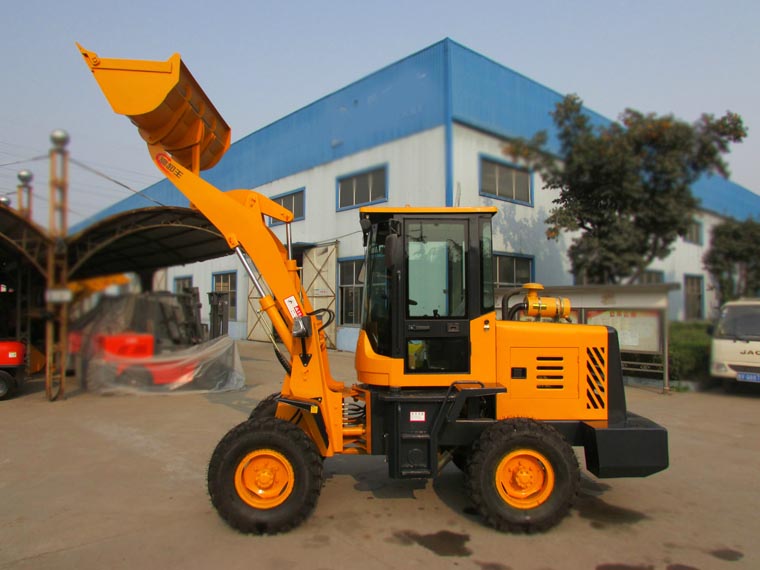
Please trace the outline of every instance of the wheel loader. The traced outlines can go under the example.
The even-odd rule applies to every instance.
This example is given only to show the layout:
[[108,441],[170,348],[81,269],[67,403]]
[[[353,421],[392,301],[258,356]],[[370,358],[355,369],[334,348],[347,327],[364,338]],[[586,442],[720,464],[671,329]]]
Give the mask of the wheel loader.
[[[218,230],[241,261],[287,354],[271,339],[285,371],[280,391],[260,403],[247,419],[225,434],[211,456],[206,478],[212,503],[227,524],[244,533],[269,534],[290,530],[303,522],[315,508],[323,482],[323,460],[340,454],[385,456],[390,478],[421,479],[436,477],[450,460],[463,471],[467,495],[486,523],[505,532],[547,531],[567,514],[579,489],[580,469],[573,447],[583,448],[586,469],[598,477],[645,477],[668,467],[667,432],[661,425],[626,410],[618,337],[613,328],[565,323],[571,307],[567,299],[541,296],[541,284],[525,284],[523,300],[497,314],[494,296],[491,217],[498,211],[492,207],[361,207],[358,212],[365,245],[363,318],[355,355],[356,377],[344,382],[331,377],[323,328],[335,317],[331,310],[313,308],[299,278],[299,269],[292,255],[291,212],[265,196],[251,190],[220,191],[200,177],[200,171],[215,166],[230,145],[230,129],[176,53],[167,61],[107,59],[77,46],[114,111],[127,116],[138,129],[156,166]],[[266,218],[286,224],[284,245],[270,229]]]

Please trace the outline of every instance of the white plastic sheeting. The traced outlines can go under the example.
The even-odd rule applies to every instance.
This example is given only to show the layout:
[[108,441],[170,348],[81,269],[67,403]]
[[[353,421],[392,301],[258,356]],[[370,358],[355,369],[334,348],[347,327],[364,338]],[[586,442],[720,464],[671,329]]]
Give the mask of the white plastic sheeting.
[[101,351],[89,359],[83,368],[87,389],[100,393],[175,393],[189,391],[222,391],[240,389],[246,384],[237,346],[232,338],[224,336],[189,348],[147,357],[135,357],[116,355]]
[[246,384],[235,341],[226,335],[203,343],[203,331],[193,307],[176,295],[165,292],[126,295],[102,298],[96,307],[72,324],[69,336],[69,348],[71,360],[84,387],[95,392],[162,393],[174,393],[192,390],[213,391],[240,389]]

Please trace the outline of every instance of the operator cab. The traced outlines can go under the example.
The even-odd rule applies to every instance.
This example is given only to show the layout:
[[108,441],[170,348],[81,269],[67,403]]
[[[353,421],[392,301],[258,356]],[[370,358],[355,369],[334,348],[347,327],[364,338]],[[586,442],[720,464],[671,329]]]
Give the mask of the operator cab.
[[497,208],[405,208],[367,207],[360,210],[366,248],[364,284],[364,311],[357,355],[357,371],[361,382],[385,385],[446,385],[449,381],[439,376],[452,374],[463,380],[473,372],[472,323],[489,315],[488,326],[495,320],[492,269],[491,219]]

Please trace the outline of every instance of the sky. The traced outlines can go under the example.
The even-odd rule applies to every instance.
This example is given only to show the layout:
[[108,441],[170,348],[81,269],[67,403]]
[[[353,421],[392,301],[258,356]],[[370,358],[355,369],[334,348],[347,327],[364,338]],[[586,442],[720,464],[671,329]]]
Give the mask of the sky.
[[614,0],[384,1],[231,0],[164,2],[109,0],[92,1],[6,0],[0,30],[0,195],[8,194],[15,206],[19,170],[32,171],[34,221],[48,226],[50,132],[64,128],[70,135],[69,206],[69,227],[161,179],[140,136],[126,118],[113,113],[76,48],[75,41],[102,57],[165,60],[177,52],[231,127],[233,142],[344,86],[447,37],[562,94],[576,93],[587,107],[615,120],[627,107],[695,122],[704,112],[719,116],[729,110],[742,115],[750,135],[727,156],[732,181],[760,194],[760,3],[755,0]]

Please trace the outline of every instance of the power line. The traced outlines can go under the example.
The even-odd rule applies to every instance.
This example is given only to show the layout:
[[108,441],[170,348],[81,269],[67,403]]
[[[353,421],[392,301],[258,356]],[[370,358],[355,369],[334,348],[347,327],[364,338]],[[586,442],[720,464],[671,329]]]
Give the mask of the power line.
[[37,156],[32,158],[26,159],[22,159],[7,163],[0,164],[0,167],[6,167],[25,163],[30,162],[36,161],[48,158],[48,155]]
[[70,162],[91,173],[101,177],[130,191],[131,192],[136,195],[140,195],[144,198],[160,206],[165,206],[165,205],[151,197],[141,193],[140,191],[135,190],[128,185],[120,181],[115,179],[96,169],[87,165],[80,161],[70,157]]

